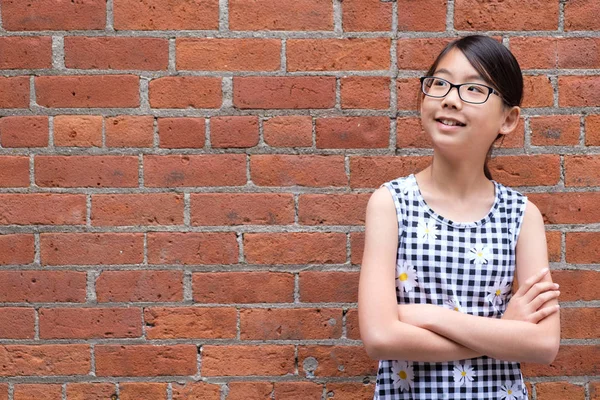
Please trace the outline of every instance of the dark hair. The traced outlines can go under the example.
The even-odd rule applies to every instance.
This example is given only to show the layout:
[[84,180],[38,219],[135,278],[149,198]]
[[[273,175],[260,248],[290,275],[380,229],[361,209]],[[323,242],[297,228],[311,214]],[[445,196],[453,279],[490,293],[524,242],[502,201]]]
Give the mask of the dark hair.
[[[520,106],[523,95],[523,79],[521,69],[514,55],[498,41],[490,37],[481,35],[470,35],[453,41],[444,48],[435,60],[425,76],[432,76],[443,57],[455,48],[461,51],[474,68],[488,84],[500,92],[504,103],[506,107]],[[488,179],[492,179],[487,163],[492,151],[493,144],[488,151],[484,165],[484,173]],[[422,94],[419,90],[419,106]],[[503,135],[498,134],[495,141]]]

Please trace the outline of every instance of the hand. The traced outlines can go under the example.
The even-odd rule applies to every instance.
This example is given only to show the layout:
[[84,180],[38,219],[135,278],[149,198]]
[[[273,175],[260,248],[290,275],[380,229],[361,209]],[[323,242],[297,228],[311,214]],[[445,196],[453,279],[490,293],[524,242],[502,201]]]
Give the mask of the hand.
[[540,308],[550,300],[558,298],[560,292],[557,290],[559,285],[551,282],[541,282],[548,272],[547,267],[526,281],[513,296],[508,304],[505,312],[502,317],[502,319],[516,320],[530,322],[536,324],[548,316],[559,310],[559,305],[548,307]]

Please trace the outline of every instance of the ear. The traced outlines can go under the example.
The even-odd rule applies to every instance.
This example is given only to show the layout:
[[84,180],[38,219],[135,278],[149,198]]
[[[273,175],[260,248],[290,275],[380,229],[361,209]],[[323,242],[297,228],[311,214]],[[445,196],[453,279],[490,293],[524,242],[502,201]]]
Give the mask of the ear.
[[500,129],[499,134],[505,135],[513,131],[517,126],[519,122],[520,112],[520,107],[514,106],[507,109],[504,114],[504,120]]

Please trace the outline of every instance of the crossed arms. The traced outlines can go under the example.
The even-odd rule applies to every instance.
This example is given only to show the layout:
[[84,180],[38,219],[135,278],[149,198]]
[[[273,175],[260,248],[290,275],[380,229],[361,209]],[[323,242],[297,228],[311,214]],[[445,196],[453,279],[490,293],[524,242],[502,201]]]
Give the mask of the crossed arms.
[[373,193],[367,206],[365,230],[365,247],[360,275],[358,304],[360,333],[367,352],[373,359],[394,359],[429,362],[439,362],[472,358],[485,355],[501,360],[550,364],[556,356],[560,341],[560,321],[557,298],[559,293],[546,269],[548,264],[543,220],[536,206],[528,202],[516,248],[516,273],[518,282],[522,282],[519,289],[511,299],[501,319],[481,317],[462,313],[430,304],[398,305],[395,292],[395,267],[398,242],[398,225],[395,208],[392,197],[387,189],[383,187]]

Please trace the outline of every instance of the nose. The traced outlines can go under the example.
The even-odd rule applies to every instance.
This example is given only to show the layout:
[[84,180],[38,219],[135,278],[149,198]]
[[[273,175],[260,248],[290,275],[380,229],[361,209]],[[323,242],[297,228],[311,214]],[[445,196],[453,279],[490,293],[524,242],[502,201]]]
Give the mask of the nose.
[[461,100],[459,95],[458,88],[454,87],[452,87],[449,92],[442,100],[442,107],[448,107],[452,108],[459,109],[462,107],[462,100]]

